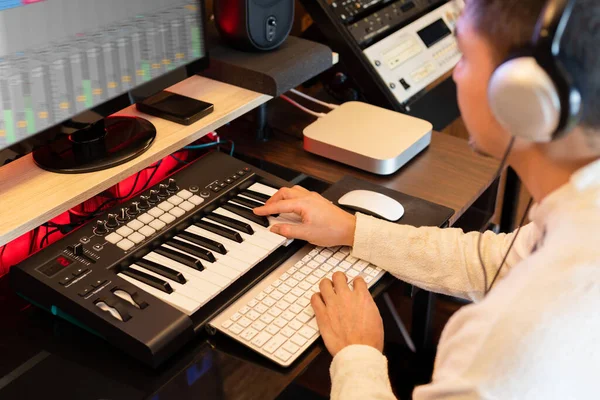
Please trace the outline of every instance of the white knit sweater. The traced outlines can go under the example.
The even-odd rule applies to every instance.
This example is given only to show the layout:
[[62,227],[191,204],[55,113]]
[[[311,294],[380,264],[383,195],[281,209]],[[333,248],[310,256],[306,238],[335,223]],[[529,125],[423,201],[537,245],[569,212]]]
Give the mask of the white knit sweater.
[[[428,290],[473,300],[474,304],[462,308],[449,321],[440,339],[432,383],[415,389],[413,399],[600,399],[600,159],[574,174],[570,182],[534,206],[530,214],[532,222],[522,229],[499,277],[489,295],[484,298],[484,273],[477,255],[478,233],[465,234],[458,229],[414,228],[385,222],[361,215],[358,216],[353,255],[378,265],[402,280]],[[388,400],[394,398],[388,378],[386,358],[373,347],[354,345],[340,351],[331,364],[332,399]],[[514,235],[485,233],[482,252],[489,282],[495,274]]]

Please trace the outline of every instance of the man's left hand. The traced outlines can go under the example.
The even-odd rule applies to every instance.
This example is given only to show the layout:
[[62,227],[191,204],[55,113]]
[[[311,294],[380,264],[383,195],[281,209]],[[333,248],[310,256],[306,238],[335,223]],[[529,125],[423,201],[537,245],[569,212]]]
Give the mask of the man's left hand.
[[363,279],[358,276],[353,283],[354,291],[348,285],[346,275],[337,271],[332,277],[333,281],[324,278],[320,284],[321,293],[315,293],[311,300],[321,335],[329,352],[334,356],[345,347],[355,344],[367,345],[383,351],[384,334],[383,323],[377,307]]

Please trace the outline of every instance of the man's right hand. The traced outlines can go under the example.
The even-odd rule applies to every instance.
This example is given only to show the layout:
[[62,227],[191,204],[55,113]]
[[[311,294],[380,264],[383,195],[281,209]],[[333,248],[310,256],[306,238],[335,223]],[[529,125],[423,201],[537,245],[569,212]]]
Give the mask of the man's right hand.
[[275,214],[294,213],[301,217],[303,223],[298,225],[286,224],[278,224],[271,227],[272,231],[288,238],[304,240],[316,245],[327,247],[342,245],[352,246],[354,241],[354,233],[356,225],[356,217],[344,211],[316,193],[310,191],[298,186],[291,188],[282,188],[267,201],[265,206],[254,209],[256,215],[265,216]]

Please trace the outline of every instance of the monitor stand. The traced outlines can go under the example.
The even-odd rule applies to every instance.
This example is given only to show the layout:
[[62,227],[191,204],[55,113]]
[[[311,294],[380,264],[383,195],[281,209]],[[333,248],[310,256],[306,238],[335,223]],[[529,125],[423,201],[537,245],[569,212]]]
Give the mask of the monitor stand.
[[151,147],[156,135],[156,129],[152,123],[139,117],[111,116],[89,124],[72,122],[63,124],[63,130],[77,128],[73,133],[62,135],[56,140],[33,151],[33,158],[36,164],[46,170],[59,173],[81,173],[92,172],[107,169],[124,163],[140,155]]

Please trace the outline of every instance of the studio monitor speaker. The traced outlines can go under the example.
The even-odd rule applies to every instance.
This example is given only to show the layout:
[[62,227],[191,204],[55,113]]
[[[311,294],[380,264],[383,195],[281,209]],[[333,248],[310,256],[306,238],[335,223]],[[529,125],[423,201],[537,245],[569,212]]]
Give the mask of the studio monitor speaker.
[[232,46],[245,50],[271,50],[276,48],[284,42],[291,30],[294,18],[294,0],[215,0],[214,11],[216,25],[221,34]]

